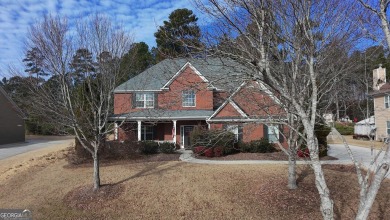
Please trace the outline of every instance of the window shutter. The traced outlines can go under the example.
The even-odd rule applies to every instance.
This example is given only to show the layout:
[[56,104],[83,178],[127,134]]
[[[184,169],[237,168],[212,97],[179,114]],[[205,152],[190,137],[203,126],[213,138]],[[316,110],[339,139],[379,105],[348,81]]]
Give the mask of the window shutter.
[[268,126],[265,124],[263,124],[263,138],[269,139],[268,134]]
[[132,93],[132,101],[131,99],[132,104],[132,108],[136,108],[136,93]]
[[157,109],[158,107],[158,93],[154,93],[154,108]]
[[157,140],[157,125],[154,125],[153,128],[153,140]]
[[284,139],[283,133],[284,135],[283,130],[283,125],[280,125],[278,129],[279,129],[279,142],[282,143],[283,143]]
[[238,141],[243,141],[243,125],[239,125],[238,128]]

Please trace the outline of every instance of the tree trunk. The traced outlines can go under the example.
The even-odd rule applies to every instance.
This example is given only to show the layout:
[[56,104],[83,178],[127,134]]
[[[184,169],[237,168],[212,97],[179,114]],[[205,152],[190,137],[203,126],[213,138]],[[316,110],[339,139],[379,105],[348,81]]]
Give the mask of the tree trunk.
[[323,216],[323,219],[328,220],[334,219],[333,201],[330,197],[329,190],[327,186],[322,168],[319,158],[318,147],[318,143],[314,134],[314,127],[309,125],[309,124],[304,122],[307,136],[307,144],[310,152],[310,156],[312,168],[314,172],[315,178],[315,184],[320,196],[321,201],[321,205],[320,209]]
[[94,168],[94,176],[93,174],[94,180],[94,191],[95,191],[99,190],[100,186],[100,177],[99,164],[99,160],[98,153],[95,147],[94,156],[93,154]]
[[289,158],[288,176],[288,188],[291,189],[295,189],[297,188],[296,177],[296,153],[294,150],[290,150],[289,153]]
[[389,165],[387,163],[383,163],[378,169],[376,173],[375,174],[374,179],[367,193],[363,199],[361,197],[360,202],[360,203],[358,211],[356,218],[356,220],[363,220],[367,219],[373,203],[380,187],[381,183],[385,177],[389,169]]
[[340,113],[339,103],[337,94],[336,93],[336,98],[335,102],[336,106],[336,121],[339,121],[340,117],[339,111]]
[[334,219],[333,206],[333,201],[330,197],[329,190],[325,181],[325,179],[319,159],[313,161],[313,158],[312,161],[312,166],[314,171],[315,177],[315,183],[318,191],[320,195],[321,203],[321,207],[320,207],[323,217],[324,220],[329,220]]

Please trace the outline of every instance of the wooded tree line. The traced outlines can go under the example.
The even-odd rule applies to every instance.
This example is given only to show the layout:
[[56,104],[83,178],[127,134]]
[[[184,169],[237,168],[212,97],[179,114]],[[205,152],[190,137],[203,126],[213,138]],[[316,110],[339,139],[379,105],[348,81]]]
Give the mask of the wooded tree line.
[[[178,9],[169,14],[169,21],[164,21],[164,25],[159,27],[158,31],[155,34],[157,46],[150,49],[146,42],[133,43],[127,53],[120,57],[114,59],[119,59],[120,67],[120,76],[117,85],[118,85],[137,75],[152,65],[166,58],[172,58],[186,56],[191,53],[199,53],[198,49],[201,44],[201,34],[200,29],[197,23],[198,18],[194,15],[192,11],[187,9]],[[38,48],[34,47],[27,50],[23,62],[25,66],[24,72],[29,75],[25,77],[21,74],[8,78],[4,77],[0,82],[0,85],[9,93],[11,97],[29,116],[26,125],[27,132],[33,134],[64,134],[63,128],[46,123],[44,118],[35,114],[31,104],[32,98],[26,85],[26,81],[34,80],[37,85],[46,84],[50,84],[52,74],[47,72],[43,65],[44,57]],[[67,64],[69,70],[67,74],[72,76],[73,83],[76,88],[82,84],[87,74],[95,74],[97,70],[97,63],[94,59],[92,52],[85,48],[80,47],[74,52],[71,62]],[[97,58],[98,60],[111,59],[111,55],[107,52],[103,52]]]
[[[198,19],[191,10],[185,9],[178,9],[169,14],[169,21],[164,21],[164,25],[160,26],[155,34],[157,46],[150,49],[145,42],[133,43],[130,49],[121,59],[120,65],[122,77],[118,85],[143,71],[152,65],[166,58],[184,57],[188,56],[195,57],[204,57],[206,52],[210,50],[211,46],[206,47],[206,43],[202,43],[201,34],[201,30],[197,23]],[[355,67],[344,77],[335,79],[338,85],[337,90],[333,90],[333,94],[329,94],[329,101],[326,112],[334,114],[336,119],[347,116],[351,119],[356,119],[361,120],[373,114],[373,107],[372,100],[369,100],[367,93],[372,90],[372,70],[381,65],[386,68],[390,68],[390,59],[388,49],[381,46],[371,46],[348,54],[348,51],[339,51],[347,55],[342,58],[349,62],[354,63]],[[25,66],[25,71],[29,75],[25,78],[19,75],[9,78],[3,78],[0,83],[18,105],[30,116],[26,123],[27,132],[34,134],[62,134],[61,130],[46,123],[44,118],[40,118],[34,115],[29,108],[31,99],[27,89],[23,84],[26,78],[35,78],[38,84],[47,83],[49,74],[45,72],[42,66],[42,55],[37,48],[30,48],[26,53],[23,62]],[[91,52],[84,48],[77,49],[69,66],[70,72],[74,77],[75,86],[83,81],[83,75],[87,72],[91,72],[95,71],[94,65]],[[228,43],[228,35],[222,35],[217,43],[220,47]],[[102,54],[101,60],[106,56],[111,56],[108,54]]]

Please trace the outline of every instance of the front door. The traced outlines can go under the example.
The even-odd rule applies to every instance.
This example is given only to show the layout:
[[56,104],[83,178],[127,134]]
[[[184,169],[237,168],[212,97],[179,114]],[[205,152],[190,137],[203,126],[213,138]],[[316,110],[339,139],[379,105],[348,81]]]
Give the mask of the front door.
[[194,126],[190,126],[184,125],[186,126],[181,126],[181,139],[182,137],[181,143],[184,148],[191,148],[190,138],[190,134],[193,130],[194,128]]

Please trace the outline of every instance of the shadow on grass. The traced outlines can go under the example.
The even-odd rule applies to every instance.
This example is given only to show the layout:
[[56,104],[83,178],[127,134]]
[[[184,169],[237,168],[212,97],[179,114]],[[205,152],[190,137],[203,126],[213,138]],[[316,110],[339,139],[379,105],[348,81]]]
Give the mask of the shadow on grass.
[[308,175],[312,173],[312,170],[309,165],[305,165],[304,164],[303,169],[301,169],[299,173],[297,171],[298,177],[296,180],[297,185],[299,185],[299,183],[303,182],[303,181]]
[[183,163],[175,163],[161,169],[158,168],[168,163],[171,161],[165,161],[161,162],[156,162],[146,163],[144,164],[144,168],[137,173],[133,175],[121,180],[117,182],[112,184],[113,185],[117,185],[128,181],[136,178],[151,175],[157,175],[155,174],[161,175],[165,172],[173,169],[183,165]]

